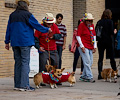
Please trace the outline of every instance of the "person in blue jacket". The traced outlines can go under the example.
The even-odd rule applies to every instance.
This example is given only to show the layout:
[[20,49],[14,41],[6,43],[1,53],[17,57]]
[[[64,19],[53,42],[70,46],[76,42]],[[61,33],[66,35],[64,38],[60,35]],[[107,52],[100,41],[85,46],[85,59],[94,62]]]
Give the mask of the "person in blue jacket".
[[9,43],[11,44],[14,55],[15,64],[14,67],[14,90],[29,91],[34,91],[35,89],[29,85],[29,75],[30,69],[29,65],[30,59],[30,52],[31,46],[33,46],[35,45],[34,30],[35,29],[39,30],[40,32],[45,33],[49,32],[50,33],[52,32],[50,28],[45,27],[39,24],[38,22],[32,14],[33,13],[30,13],[28,9],[29,3],[29,1],[27,0],[16,0],[16,2],[17,6],[15,11],[10,14],[7,27],[5,39],[5,47],[8,51],[9,49]]
[[116,41],[117,39],[117,49],[119,53],[119,59],[120,57],[120,29],[117,34]]

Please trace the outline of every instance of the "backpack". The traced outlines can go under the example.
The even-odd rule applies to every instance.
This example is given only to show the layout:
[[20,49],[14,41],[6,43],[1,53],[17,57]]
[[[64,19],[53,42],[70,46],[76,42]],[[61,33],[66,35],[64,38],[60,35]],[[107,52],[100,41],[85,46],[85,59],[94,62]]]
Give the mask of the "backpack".
[[98,22],[95,29],[96,33],[96,36],[97,40],[101,38],[103,27],[100,23],[101,22]]

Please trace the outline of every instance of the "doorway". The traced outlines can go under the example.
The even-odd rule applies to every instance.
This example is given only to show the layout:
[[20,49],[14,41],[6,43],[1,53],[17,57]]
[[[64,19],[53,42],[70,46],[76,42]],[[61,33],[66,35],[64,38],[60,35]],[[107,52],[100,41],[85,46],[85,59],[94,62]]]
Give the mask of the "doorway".
[[[105,0],[105,7],[106,9],[110,9],[112,12],[112,18],[114,26],[114,29],[117,29],[117,33],[119,29],[120,31],[120,0]],[[114,34],[114,42],[115,46],[114,44],[115,54],[115,58],[119,58],[119,56],[118,51],[116,47],[117,47],[117,43],[116,38],[117,34]],[[109,57],[106,52],[106,58],[110,58]]]

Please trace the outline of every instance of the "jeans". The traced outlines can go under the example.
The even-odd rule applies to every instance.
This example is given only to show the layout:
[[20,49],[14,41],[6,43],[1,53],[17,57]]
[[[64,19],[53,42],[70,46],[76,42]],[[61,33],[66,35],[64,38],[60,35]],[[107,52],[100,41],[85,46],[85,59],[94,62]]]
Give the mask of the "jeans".
[[28,46],[24,47],[20,47],[16,46],[17,47],[12,47],[13,50],[15,63],[14,68],[14,87],[17,88],[22,88],[29,87],[29,75],[30,69],[29,65],[30,59],[30,48],[32,47]]
[[93,77],[93,76],[92,72],[91,67],[93,63],[93,54],[92,50],[85,48],[85,53],[83,53],[81,48],[79,46],[78,49],[82,57],[84,68],[83,67],[83,72],[81,76],[82,77],[88,79],[92,79]]
[[58,68],[61,69],[62,59],[62,50],[63,52],[62,46],[57,46],[57,49],[59,57],[59,63]]

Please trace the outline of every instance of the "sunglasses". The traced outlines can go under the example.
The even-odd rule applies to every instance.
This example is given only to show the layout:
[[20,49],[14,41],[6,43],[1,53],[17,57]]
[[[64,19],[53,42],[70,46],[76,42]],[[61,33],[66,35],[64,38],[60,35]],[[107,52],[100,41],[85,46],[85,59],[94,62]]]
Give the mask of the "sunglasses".
[[93,22],[93,20],[92,20],[86,20],[84,21]]
[[52,25],[54,23],[47,23],[48,25]]

